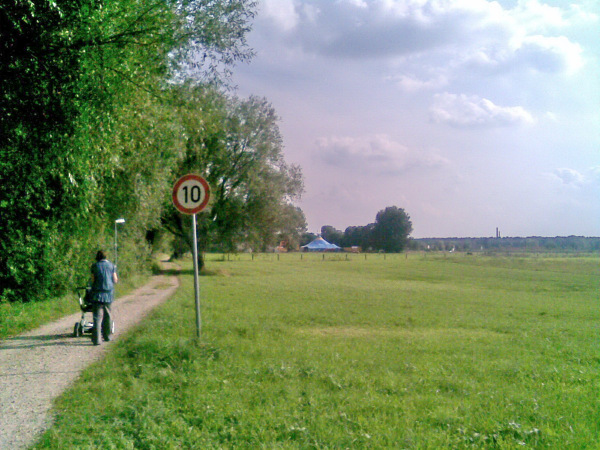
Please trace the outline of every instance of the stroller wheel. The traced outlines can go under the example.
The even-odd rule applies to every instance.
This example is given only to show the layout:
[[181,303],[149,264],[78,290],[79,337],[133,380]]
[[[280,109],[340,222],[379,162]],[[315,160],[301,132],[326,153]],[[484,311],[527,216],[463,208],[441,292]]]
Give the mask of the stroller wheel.
[[75,324],[73,333],[75,337],[79,337],[82,336],[82,332],[80,323],[79,322],[75,323]]

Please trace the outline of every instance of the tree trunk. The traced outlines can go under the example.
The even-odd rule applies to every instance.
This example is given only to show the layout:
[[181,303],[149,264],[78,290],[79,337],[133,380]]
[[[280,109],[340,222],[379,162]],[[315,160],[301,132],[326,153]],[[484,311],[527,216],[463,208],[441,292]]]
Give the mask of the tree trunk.
[[[205,264],[204,259],[204,251],[205,247],[201,239],[197,236],[197,257],[198,271],[201,272],[204,268]],[[189,231],[191,232],[186,234],[186,241],[192,254],[194,254],[194,245],[193,232]],[[196,230],[197,235],[198,235],[198,230]]]
[[[174,235],[176,239],[180,239],[181,245],[174,245],[172,259],[177,259],[183,256],[184,250],[187,247],[192,254],[194,253],[194,242],[190,216],[186,217],[177,213],[172,213],[171,215],[163,216],[162,223],[165,229]],[[197,261],[199,271],[203,270],[205,265],[204,257],[203,253],[206,247],[206,238],[203,233],[202,225],[199,223],[196,231],[198,247],[197,252]]]
[[202,251],[198,250],[197,258],[198,270],[200,272],[203,270],[205,265],[204,260],[204,254]]

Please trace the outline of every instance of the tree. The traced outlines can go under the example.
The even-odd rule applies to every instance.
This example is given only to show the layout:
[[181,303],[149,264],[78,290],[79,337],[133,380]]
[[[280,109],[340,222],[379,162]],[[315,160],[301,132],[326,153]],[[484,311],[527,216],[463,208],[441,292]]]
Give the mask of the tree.
[[369,224],[365,226],[355,226],[347,227],[344,233],[343,246],[348,247],[357,246],[362,248],[360,249],[366,250],[372,247],[372,234],[375,224]]
[[277,233],[278,240],[285,242],[287,250],[296,250],[299,248],[301,239],[307,228],[307,224],[305,216],[302,209],[290,203],[286,203],[283,207],[279,217],[279,221]]
[[408,242],[408,237],[412,231],[412,225],[409,215],[401,208],[392,206],[378,212],[373,230],[373,243],[375,248],[388,252],[401,252],[406,246]]
[[308,244],[314,240],[318,238],[318,235],[310,232],[303,232],[300,238],[300,246],[304,246]]
[[[179,114],[186,140],[184,157],[177,171],[178,176],[192,172],[203,175],[211,185],[213,201],[209,210],[198,215],[198,236],[199,258],[210,243],[218,242],[223,250],[234,251],[243,241],[260,248],[273,244],[277,233],[285,229],[282,219],[290,212],[290,202],[301,194],[303,187],[300,167],[284,162],[282,141],[278,126],[278,118],[272,106],[264,99],[253,97],[243,100],[213,90],[187,84],[174,88],[182,100]],[[191,244],[192,238],[186,218],[170,207],[165,209],[162,219],[164,226],[175,235]],[[203,259],[198,264],[203,268]]]
[[327,241],[333,244],[340,246],[343,244],[344,233],[330,225],[326,225],[321,227],[321,237]]
[[183,144],[177,123],[172,122],[168,92],[170,83],[192,76],[198,81],[216,83],[226,78],[232,65],[251,56],[245,40],[256,4],[249,0],[186,0],[167,2],[163,0],[103,2],[92,0],[61,2],[6,0],[0,11],[0,175],[0,300],[34,299],[49,293],[56,294],[86,272],[91,248],[110,242],[112,221],[119,215],[127,213],[128,223],[124,241],[135,255],[125,261],[145,261],[144,239],[146,228],[156,222],[163,204],[161,192],[175,170],[183,153]]

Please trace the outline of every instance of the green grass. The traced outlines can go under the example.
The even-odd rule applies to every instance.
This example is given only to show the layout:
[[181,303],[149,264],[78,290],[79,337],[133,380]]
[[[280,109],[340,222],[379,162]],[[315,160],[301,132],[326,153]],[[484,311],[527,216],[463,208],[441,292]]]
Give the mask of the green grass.
[[36,448],[130,448],[141,449],[198,448],[542,448],[579,449],[600,447],[599,376],[600,372],[598,287],[598,258],[514,258],[471,256],[376,255],[328,256],[291,254],[276,256],[209,257],[208,266],[213,275],[201,277],[202,339],[196,342],[192,276],[185,272],[180,290],[137,329],[118,342],[104,360],[87,369],[77,384],[58,400],[56,425],[45,434]]

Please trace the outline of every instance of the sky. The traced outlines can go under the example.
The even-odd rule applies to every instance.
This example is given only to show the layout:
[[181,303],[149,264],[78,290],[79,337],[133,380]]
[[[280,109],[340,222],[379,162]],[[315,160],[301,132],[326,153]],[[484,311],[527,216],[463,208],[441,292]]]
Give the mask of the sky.
[[258,13],[247,41],[257,54],[250,63],[236,66],[233,79],[239,96],[257,95],[268,99],[279,115],[286,162],[301,165],[306,190],[297,204],[305,213],[309,231],[318,233],[325,224],[342,230],[375,222],[377,212],[389,206],[403,207],[413,221],[413,237],[494,237],[498,227],[502,236],[600,236],[600,3],[596,0],[567,1],[531,0],[259,0]]

